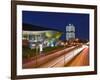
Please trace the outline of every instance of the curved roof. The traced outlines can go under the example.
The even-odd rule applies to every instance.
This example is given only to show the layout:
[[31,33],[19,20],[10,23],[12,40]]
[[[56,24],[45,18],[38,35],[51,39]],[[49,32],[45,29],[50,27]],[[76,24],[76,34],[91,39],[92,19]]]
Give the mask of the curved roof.
[[27,31],[43,31],[50,30],[57,31],[61,32],[61,31],[54,29],[43,27],[35,25],[34,25],[23,23],[22,28],[22,30]]

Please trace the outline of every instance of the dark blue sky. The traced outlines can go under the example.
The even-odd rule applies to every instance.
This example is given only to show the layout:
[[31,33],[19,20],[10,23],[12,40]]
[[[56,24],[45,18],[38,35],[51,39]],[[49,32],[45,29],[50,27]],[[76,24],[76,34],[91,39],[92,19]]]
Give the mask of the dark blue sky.
[[[85,14],[73,13],[63,13],[49,12],[42,12],[28,11],[23,11],[22,14],[22,22],[25,23],[36,25],[43,27],[45,27],[59,30],[60,31],[65,32],[66,28],[67,25],[69,24],[73,24],[75,26],[76,34],[75,34],[77,38],[89,40],[89,14]],[[65,39],[65,34],[63,34],[62,39]]]

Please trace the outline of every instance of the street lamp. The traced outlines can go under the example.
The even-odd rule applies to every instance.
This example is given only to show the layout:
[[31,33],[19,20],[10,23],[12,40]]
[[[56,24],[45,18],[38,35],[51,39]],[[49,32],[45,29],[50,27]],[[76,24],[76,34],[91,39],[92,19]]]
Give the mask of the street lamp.
[[65,52],[65,44],[64,47],[64,67],[65,65],[65,58],[66,60],[65,54],[66,50]]
[[36,42],[36,68],[38,63],[37,58],[38,51],[39,45],[38,47],[38,42]]

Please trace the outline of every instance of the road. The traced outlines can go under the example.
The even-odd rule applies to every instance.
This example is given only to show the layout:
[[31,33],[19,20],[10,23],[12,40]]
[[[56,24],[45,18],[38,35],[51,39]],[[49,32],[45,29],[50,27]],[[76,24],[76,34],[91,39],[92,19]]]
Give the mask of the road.
[[65,65],[66,64],[71,60],[84,49],[86,46],[83,45],[82,47],[78,48],[75,49],[65,54],[64,54],[61,56],[57,58],[52,60],[45,64],[40,66],[40,68],[54,67],[64,67]]
[[88,47],[86,48],[77,56],[71,61],[66,65],[68,66],[88,66],[89,64],[89,48]]
[[82,47],[71,46],[73,47],[66,48],[60,51],[58,51],[54,53],[48,55],[37,59],[27,63],[23,64],[23,68],[43,68],[56,67],[64,67],[65,65],[66,64],[70,61],[83,50],[88,46],[84,45],[80,46]]
[[22,65],[23,68],[32,68],[37,67],[50,61],[64,54],[65,54],[66,51],[66,53],[74,49],[75,47],[76,46],[71,46],[73,47],[66,48],[62,50],[55,52],[45,56],[38,58],[35,59]]

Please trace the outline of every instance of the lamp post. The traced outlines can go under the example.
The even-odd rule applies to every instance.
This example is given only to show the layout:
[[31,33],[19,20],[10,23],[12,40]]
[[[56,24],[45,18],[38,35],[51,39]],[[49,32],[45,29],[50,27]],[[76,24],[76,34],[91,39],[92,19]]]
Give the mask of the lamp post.
[[[65,65],[65,61],[66,57],[65,59],[65,53],[64,54],[64,67]],[[65,48],[65,43],[64,45],[64,53],[65,51],[66,53]]]
[[37,68],[38,61],[37,60],[38,48],[38,42],[36,42],[36,66]]

